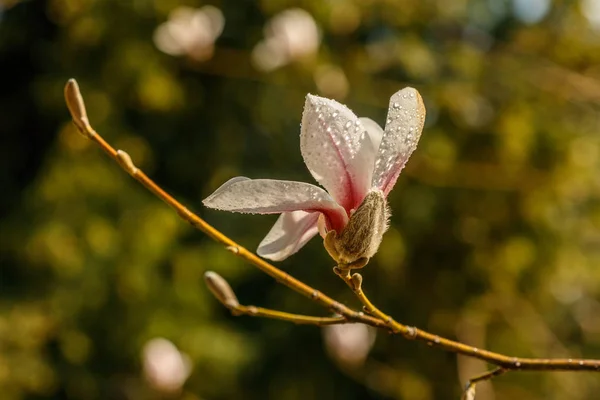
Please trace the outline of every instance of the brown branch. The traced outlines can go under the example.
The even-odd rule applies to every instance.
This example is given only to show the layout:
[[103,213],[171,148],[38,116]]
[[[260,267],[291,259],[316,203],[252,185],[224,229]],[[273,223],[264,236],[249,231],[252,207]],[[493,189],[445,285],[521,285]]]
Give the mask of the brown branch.
[[419,329],[415,327],[408,326],[400,323],[374,306],[362,289],[362,276],[357,273],[352,275],[336,267],[333,271],[343,279],[354,292],[363,305],[365,312],[386,323],[390,330],[401,334],[408,339],[422,341],[433,347],[437,347],[460,354],[483,360],[507,370],[533,370],[537,371],[546,370],[581,371],[600,371],[600,360],[592,359],[573,359],[555,358],[551,359],[539,358],[529,358],[511,357],[444,338]]
[[295,314],[253,306],[240,305],[236,295],[227,281],[218,274],[212,271],[207,271],[204,275],[206,285],[217,299],[236,316],[245,315],[280,320],[300,324],[323,326],[348,323],[353,322],[342,316],[332,317],[318,317]]
[[399,333],[408,339],[422,341],[434,347],[483,360],[505,370],[549,370],[600,371],[600,360],[584,359],[547,359],[511,357],[450,340],[398,322],[375,307],[362,290],[360,274],[349,275],[339,274],[353,290],[362,303],[367,314],[353,310],[277,268],[236,243],[189,210],[167,193],[136,167],[127,153],[121,150],[116,150],[105,141],[91,126],[88,120],[83,100],[76,81],[72,79],[65,85],[65,98],[73,120],[80,133],[96,143],[129,174],[159,198],[176,210],[179,216],[239,257],[245,260],[286,286],[318,303],[349,321],[358,322]]

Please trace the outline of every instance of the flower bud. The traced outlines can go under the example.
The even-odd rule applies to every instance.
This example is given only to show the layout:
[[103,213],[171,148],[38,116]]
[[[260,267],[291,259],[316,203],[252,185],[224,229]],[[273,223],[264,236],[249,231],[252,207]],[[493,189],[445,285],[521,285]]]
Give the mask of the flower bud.
[[[383,234],[387,230],[389,214],[387,203],[383,192],[377,189],[373,189],[368,192],[363,201],[356,211],[351,215],[348,223],[341,233],[333,237],[333,245],[337,254],[337,260],[341,267],[346,265],[350,268],[358,268],[364,266],[367,260],[376,253],[382,240]],[[366,260],[361,263],[356,262],[361,260]],[[353,267],[352,264],[359,265]]]
[[231,287],[224,278],[223,278],[218,274],[212,271],[208,271],[204,273],[204,278],[207,286],[214,296],[224,305],[229,308],[234,308],[239,306],[239,302],[236,296]]
[[77,81],[74,79],[69,79],[64,90],[65,99],[69,110],[74,122],[83,133],[89,125],[85,104],[81,95]]

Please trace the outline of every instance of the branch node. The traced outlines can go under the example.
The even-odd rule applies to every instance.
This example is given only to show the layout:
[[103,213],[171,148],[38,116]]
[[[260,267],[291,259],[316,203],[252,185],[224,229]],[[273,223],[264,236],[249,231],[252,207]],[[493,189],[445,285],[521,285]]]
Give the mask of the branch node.
[[353,284],[353,289],[356,291],[361,290],[362,284],[363,279],[361,274],[357,273],[354,273],[351,278],[352,286]]
[[239,252],[239,246],[227,246],[226,249],[231,252],[235,254],[238,254]]
[[412,340],[416,338],[417,336],[417,328],[409,326],[406,326],[406,333],[404,336],[407,338]]
[[331,304],[331,309],[335,312],[339,314],[343,315],[343,307],[339,302],[335,301]]
[[122,167],[132,176],[135,176],[139,171],[139,170],[134,164],[129,154],[122,150],[117,150],[116,154],[117,160]]

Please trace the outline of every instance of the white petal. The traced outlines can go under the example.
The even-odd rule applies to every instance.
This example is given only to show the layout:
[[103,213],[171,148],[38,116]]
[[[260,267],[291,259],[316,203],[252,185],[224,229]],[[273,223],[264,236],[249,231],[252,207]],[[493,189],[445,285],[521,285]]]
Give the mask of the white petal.
[[376,151],[378,149],[382,139],[383,134],[383,130],[379,124],[373,120],[365,117],[358,118],[369,136],[370,140]]
[[370,182],[364,182],[364,161],[358,154],[363,142],[361,138],[365,135],[365,131],[360,121],[352,111],[345,106],[333,100],[315,96],[307,95],[302,121],[301,138],[301,152],[308,168],[316,180],[325,187],[337,202],[347,210],[357,207],[366,193],[370,186]]
[[317,223],[320,213],[316,212],[310,213],[302,211],[288,212],[282,213],[270,231],[260,244],[257,250],[257,254],[262,257],[275,261],[281,261],[295,253],[307,243],[307,242],[318,233]]
[[244,177],[237,177],[229,180],[203,201],[204,206],[216,209],[244,213],[268,214],[299,210],[312,211],[319,211],[326,215],[332,229],[341,230],[347,222],[347,215],[344,209],[337,204],[326,191],[316,186],[302,182],[261,179],[252,180]]
[[359,148],[352,162],[353,180],[355,186],[361,194],[355,198],[356,203],[352,207],[352,209],[357,209],[364,199],[371,186],[372,179],[377,152],[383,135],[383,130],[376,122],[369,118],[359,118],[362,128],[359,144]]
[[394,94],[390,100],[386,125],[375,164],[375,169],[372,180],[372,186],[382,190],[386,196],[394,185],[400,172],[417,145],[425,121],[425,109],[422,99],[417,90],[408,87]]

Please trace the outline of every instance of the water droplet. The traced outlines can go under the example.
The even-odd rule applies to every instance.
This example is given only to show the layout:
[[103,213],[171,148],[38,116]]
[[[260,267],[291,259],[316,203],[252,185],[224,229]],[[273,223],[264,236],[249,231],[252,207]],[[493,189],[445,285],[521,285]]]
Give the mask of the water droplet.
[[352,125],[352,123],[353,122],[350,121],[346,122],[345,127],[345,128],[349,129]]
[[393,108],[399,109],[400,108],[400,104],[396,102],[393,103]]
[[337,112],[333,112],[332,115],[333,118],[336,118],[337,117],[339,113]]

